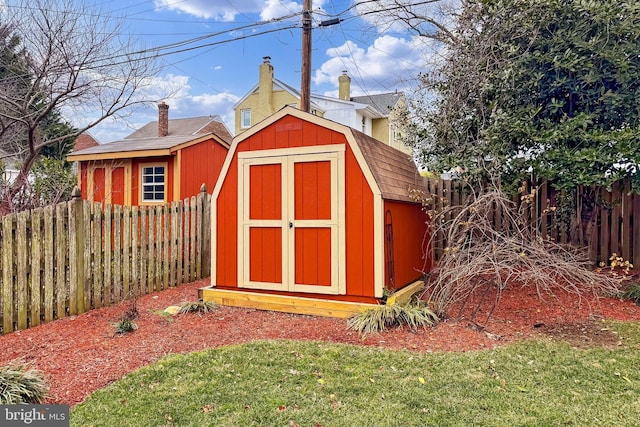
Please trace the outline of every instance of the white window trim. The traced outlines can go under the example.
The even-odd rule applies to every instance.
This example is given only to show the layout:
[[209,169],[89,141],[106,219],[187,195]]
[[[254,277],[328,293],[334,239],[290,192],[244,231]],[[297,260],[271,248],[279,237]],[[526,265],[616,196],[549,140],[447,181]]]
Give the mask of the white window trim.
[[[242,129],[246,129],[251,127],[251,109],[243,109],[241,110],[240,111],[240,126]],[[248,116],[248,124],[245,124],[245,122],[244,117],[246,113]]]
[[[139,205],[154,205],[163,204],[167,202],[168,190],[168,162],[158,162],[156,163],[143,163],[139,164],[139,174],[140,190],[140,194]],[[151,167],[164,167],[164,182],[163,180],[164,189],[163,200],[144,200],[144,168],[148,168]]]

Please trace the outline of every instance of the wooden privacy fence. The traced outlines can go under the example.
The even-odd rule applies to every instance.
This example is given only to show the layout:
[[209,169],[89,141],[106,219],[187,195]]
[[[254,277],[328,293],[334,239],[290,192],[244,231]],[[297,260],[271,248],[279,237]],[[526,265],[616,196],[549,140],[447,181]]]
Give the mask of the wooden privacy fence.
[[[595,263],[603,262],[607,263],[610,257],[614,253],[633,263],[635,267],[640,267],[640,194],[630,194],[630,182],[624,181],[615,184],[610,191],[603,187],[589,191],[584,188],[577,188],[576,211],[568,222],[569,227],[563,227],[556,218],[556,211],[548,208],[558,206],[557,191],[548,182],[526,183],[525,192],[512,199],[518,209],[523,209],[523,216],[541,238],[550,238],[562,243],[569,243],[587,248],[591,259]],[[470,193],[469,188],[459,181],[426,179],[426,184],[429,193],[434,196],[434,207],[438,210],[445,206],[458,206],[463,204]],[[446,243],[443,236],[435,236],[433,251],[436,260],[442,256]],[[588,198],[587,202],[595,205],[594,217],[589,221],[582,213],[583,198]],[[496,229],[500,229],[505,222],[502,217],[504,213],[497,210],[492,213]],[[525,194],[534,194],[528,201],[523,201],[521,196]]]
[[127,298],[157,291],[209,276],[210,240],[210,198],[204,187],[199,194],[184,201],[155,206],[114,206],[80,200],[79,193],[70,202],[5,216],[0,222],[0,334],[35,326],[48,321],[82,313],[91,309],[113,304]]

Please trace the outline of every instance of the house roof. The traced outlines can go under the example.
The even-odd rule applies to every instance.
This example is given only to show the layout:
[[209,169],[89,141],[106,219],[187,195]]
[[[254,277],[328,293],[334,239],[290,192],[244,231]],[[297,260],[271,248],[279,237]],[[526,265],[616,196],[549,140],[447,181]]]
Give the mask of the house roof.
[[74,148],[74,152],[93,147],[98,146],[99,142],[88,132],[84,132],[76,138]]
[[416,165],[407,154],[392,147],[357,130],[349,128],[352,134],[381,192],[383,199],[387,199],[411,202],[416,202],[410,196],[410,190],[415,189],[426,190],[424,180],[420,175]]
[[[283,90],[287,92],[291,95],[296,98],[300,98],[300,92],[295,88],[274,77],[272,80],[273,85],[279,87]],[[248,97],[259,89],[259,84],[255,84],[240,100],[239,99],[233,107],[234,110],[248,98]],[[311,99],[310,105],[313,109],[325,112],[324,110]],[[317,96],[311,93],[311,98],[316,97]]]
[[370,105],[377,109],[383,116],[388,116],[393,108],[404,95],[404,92],[390,92],[392,93],[387,93],[363,96],[353,97],[350,99],[355,102],[356,102]]
[[[222,121],[219,116],[199,116],[201,117],[174,119],[169,119],[168,136],[195,135],[205,133],[214,133],[227,144],[231,144],[232,136]],[[125,140],[145,138],[158,138],[158,121],[156,120],[147,124],[126,137]]]
[[153,155],[167,155],[181,147],[203,141],[212,137],[228,147],[232,139],[231,135],[225,126],[218,117],[203,116],[194,118],[180,119],[169,119],[169,132],[167,136],[161,137],[157,136],[158,130],[158,122],[154,120],[131,134],[124,139],[96,146],[73,152],[67,159],[71,161],[124,158],[133,157],[143,157]]

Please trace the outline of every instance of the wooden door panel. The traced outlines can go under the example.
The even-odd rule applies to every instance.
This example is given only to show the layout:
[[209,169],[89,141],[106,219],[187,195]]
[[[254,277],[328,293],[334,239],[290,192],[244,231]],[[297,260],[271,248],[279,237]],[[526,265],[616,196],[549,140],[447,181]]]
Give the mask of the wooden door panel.
[[332,284],[332,254],[331,241],[332,237],[330,228],[299,228],[295,230],[295,285],[309,285],[330,287]]
[[282,228],[260,227],[250,228],[249,239],[249,244],[250,248],[249,259],[250,264],[249,273],[249,279],[251,282],[274,283],[283,283],[282,276]]
[[311,220],[320,219],[331,220],[331,161],[318,161],[316,162],[302,162],[294,163],[295,211],[294,216],[296,220]]
[[265,164],[263,165],[251,165],[249,173],[250,185],[250,198],[249,203],[250,207],[249,220],[278,220],[282,218],[282,164]]

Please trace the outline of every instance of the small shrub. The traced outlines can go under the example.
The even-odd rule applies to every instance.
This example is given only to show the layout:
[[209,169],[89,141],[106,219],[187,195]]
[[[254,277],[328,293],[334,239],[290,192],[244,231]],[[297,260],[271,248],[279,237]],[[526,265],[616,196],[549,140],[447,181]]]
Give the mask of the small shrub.
[[114,326],[116,333],[121,335],[135,331],[137,329],[137,325],[130,319],[124,317],[114,324]]
[[383,331],[390,327],[399,327],[405,325],[414,330],[420,327],[425,327],[434,325],[439,320],[435,313],[429,309],[426,305],[420,304],[394,304],[390,305],[381,305],[374,308],[357,314],[351,317],[347,322],[347,328],[354,330],[361,334]]
[[628,299],[634,302],[639,305],[640,305],[640,283],[635,283],[630,286],[623,292],[622,297],[624,299]]
[[206,313],[211,312],[217,309],[217,305],[215,303],[207,302],[201,300],[197,302],[185,302],[181,304],[180,308],[179,313],[183,314],[190,313]]
[[44,376],[41,372],[21,365],[8,365],[0,367],[0,405],[13,404],[42,404],[48,391],[48,389]]

